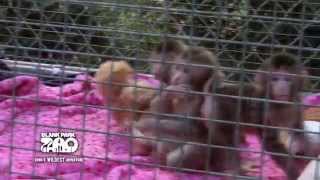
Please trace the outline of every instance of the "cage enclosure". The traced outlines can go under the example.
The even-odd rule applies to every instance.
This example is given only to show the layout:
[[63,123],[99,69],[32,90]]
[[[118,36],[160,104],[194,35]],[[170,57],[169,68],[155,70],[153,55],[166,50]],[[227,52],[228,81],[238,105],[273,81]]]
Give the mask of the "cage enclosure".
[[[300,164],[295,175],[299,175],[310,160],[319,160],[320,148],[320,94],[317,94],[319,88],[320,62],[320,3],[316,0],[172,0],[91,0],[1,0],[0,6],[0,179],[39,178],[78,179],[182,179],[217,179],[221,178],[266,179],[286,179],[294,163]],[[160,61],[150,58],[155,48],[166,39],[179,40],[191,48],[202,47],[215,55],[220,66],[205,63],[202,68],[218,69],[225,74],[222,85],[226,85],[226,89],[192,92],[188,90],[176,93],[168,102],[182,93],[183,104],[172,102],[173,106],[164,112],[165,106],[158,103],[160,107],[158,112],[151,112],[152,108],[139,109],[141,103],[148,94],[138,83],[147,84],[157,98],[168,90],[167,86],[156,78],[152,69],[155,63],[165,67],[165,57],[160,57]],[[290,53],[301,62],[307,74],[299,74],[309,81],[298,88],[301,99],[285,103],[295,107],[294,111],[286,111],[278,116],[279,121],[286,119],[285,125],[278,123],[268,125],[262,121],[273,114],[271,97],[247,97],[243,94],[251,96],[256,92],[247,90],[245,84],[255,84],[255,78],[264,63],[271,57],[280,52]],[[100,91],[95,76],[101,64],[107,62],[126,62],[132,69],[135,81],[121,87],[132,86],[135,92],[124,97],[116,95],[125,92],[120,88],[106,98]],[[172,167],[157,161],[159,147],[167,148],[168,144],[175,144],[176,152],[185,153],[180,148],[188,144],[208,149],[220,148],[228,160],[227,166],[239,163],[236,171],[222,171],[209,168],[211,161],[215,161],[219,170],[220,155],[200,150],[195,153],[186,167]],[[139,122],[145,114],[149,114],[148,118],[157,120],[156,124],[146,127],[156,131],[141,138],[153,142],[151,154],[136,154],[134,149],[136,136],[135,128],[122,126],[114,112],[130,112],[130,122]],[[233,114],[232,121],[224,120],[228,115],[207,118],[202,115],[192,118],[189,111],[202,111],[203,101],[197,105],[192,105],[192,100],[200,95],[202,99],[207,96],[220,97],[211,99],[218,106],[210,105],[209,114]],[[267,142],[267,135],[256,135],[267,130],[277,133],[273,138],[288,144],[288,153],[272,152],[265,148],[272,143]],[[163,127],[160,128],[162,119],[187,122],[174,130],[176,134],[184,134],[177,138],[162,138]],[[225,146],[210,142],[208,137],[216,140],[232,138],[236,146]],[[295,142],[295,133],[305,135],[310,144],[304,146]],[[290,153],[290,148],[298,147],[303,150],[312,149],[316,155]],[[199,122],[213,122],[214,129],[204,123],[194,133],[189,123]],[[258,115],[253,123],[241,119],[249,110]],[[196,61],[186,61],[186,63],[171,63],[172,67],[187,66],[197,68]],[[287,163],[287,167],[282,167],[272,156],[282,157]],[[205,168],[188,168],[190,164],[196,164],[200,159]],[[113,107],[105,101],[118,103],[122,97],[124,106]],[[228,84],[236,85],[235,94],[228,94]],[[194,142],[184,136],[192,138],[204,132],[202,139]],[[231,133],[235,137],[230,137],[229,131],[224,131],[225,126],[231,126],[235,129]],[[291,118],[297,119],[302,126],[298,128],[292,123]],[[172,79],[176,74],[176,69],[169,69],[168,74]],[[320,179],[318,169],[310,179]],[[239,152],[241,163],[231,155]],[[220,137],[210,137],[211,130]],[[222,128],[214,123],[227,123]],[[240,141],[245,127],[244,142]],[[164,136],[170,136],[172,127]],[[180,108],[183,113],[173,113]],[[125,101],[136,102],[129,105]],[[273,89],[267,88],[267,94]],[[243,101],[251,103],[243,105]],[[301,118],[295,118],[301,114]]]

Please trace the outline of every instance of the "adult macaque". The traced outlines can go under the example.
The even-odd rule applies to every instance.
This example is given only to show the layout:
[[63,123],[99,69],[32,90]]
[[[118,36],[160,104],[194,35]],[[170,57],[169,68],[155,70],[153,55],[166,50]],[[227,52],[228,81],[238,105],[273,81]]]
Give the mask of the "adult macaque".
[[[197,142],[201,142],[205,143],[207,135],[207,130],[202,122],[192,119],[187,118],[190,117],[200,117],[201,105],[203,101],[203,96],[198,94],[187,94],[189,93],[202,91],[203,87],[210,77],[214,77],[217,81],[223,79],[223,73],[210,66],[219,66],[219,64],[215,56],[210,52],[204,48],[197,47],[193,47],[184,53],[176,61],[178,64],[171,68],[173,73],[171,77],[168,81],[170,85],[165,89],[163,93],[153,100],[151,107],[151,111],[158,113],[164,113],[174,115],[180,115],[185,116],[180,118],[161,116],[158,117],[159,121],[152,115],[144,115],[135,125],[135,134],[138,136],[156,137],[157,135],[174,140]],[[183,145],[182,143],[166,142],[158,140],[158,145],[154,145],[156,142],[151,143],[144,139],[138,139],[135,141],[134,152],[137,154],[143,154],[148,152],[146,146],[153,146],[153,154],[158,153],[161,163],[165,163],[168,165],[174,165],[179,158],[184,155],[180,153],[184,146],[188,147],[188,145]],[[196,163],[197,159],[195,157],[191,157],[193,163],[189,162],[182,165],[185,167],[195,168],[199,169],[205,165],[201,163],[204,159],[199,159],[200,163]],[[166,92],[170,90],[173,91],[182,91],[180,92]],[[195,65],[207,65],[199,67]]]
[[[291,54],[284,53],[280,53],[274,55],[261,66],[260,70],[265,72],[256,73],[255,84],[257,84],[262,97],[264,97],[270,100],[274,100],[277,102],[267,102],[267,106],[264,111],[261,124],[274,127],[278,127],[303,130],[302,107],[297,103],[300,103],[300,92],[302,89],[305,82],[304,78],[298,75],[306,75],[305,70],[301,62]],[[261,135],[265,143],[264,145],[267,151],[288,154],[304,154],[306,153],[308,141],[304,133],[282,130],[266,127],[262,131]],[[296,179],[299,174],[299,167],[300,163],[296,163],[295,158],[272,155],[273,159],[284,169],[287,174],[289,179]],[[293,103],[289,104],[285,102]]]
[[[193,168],[193,162],[200,154],[203,158],[197,162],[197,168],[218,171],[232,172],[237,171],[240,165],[239,150],[231,150],[227,148],[237,148],[240,143],[244,141],[244,135],[243,131],[246,127],[237,126],[236,122],[241,122],[252,123],[257,122],[258,116],[256,106],[257,102],[245,99],[242,97],[257,97],[258,95],[256,86],[248,83],[236,84],[227,83],[223,82],[224,78],[224,73],[219,68],[219,64],[214,55],[208,51],[204,50],[196,49],[193,51],[188,51],[189,54],[181,57],[186,58],[185,63],[188,56],[199,62],[200,61],[209,57],[215,63],[210,63],[216,67],[212,69],[211,76],[202,76],[205,77],[210,77],[210,79],[202,79],[196,76],[194,79],[190,79],[194,87],[198,87],[201,89],[194,89],[197,91],[203,91],[210,94],[205,96],[201,109],[201,117],[208,119],[208,120],[202,122],[208,132],[205,137],[205,139],[198,141],[205,144],[221,147],[208,147],[193,145],[184,145],[182,149],[177,149],[169,154],[168,159],[168,165],[189,168]],[[183,78],[179,78],[179,74],[189,73],[189,71],[200,72],[197,74],[205,74],[206,72],[202,71],[200,67],[194,69],[179,71],[175,70],[176,74],[173,76],[171,84],[178,84],[183,82]],[[229,123],[219,122],[215,120],[229,121]],[[204,84],[205,81],[205,86],[197,86],[197,84]],[[217,95],[212,96],[212,93],[217,93]],[[241,110],[238,114],[237,110]],[[209,164],[209,168],[205,166]]]
[[130,125],[134,119],[136,114],[135,110],[144,110],[148,109],[150,104],[151,100],[155,97],[156,93],[151,86],[144,81],[137,80],[135,84],[134,70],[127,62],[123,61],[108,61],[100,65],[100,66],[95,75],[95,79],[97,83],[98,90],[102,95],[104,99],[104,103],[112,108],[120,108],[118,109],[112,110],[112,114],[115,120],[126,127]]
[[187,47],[182,41],[170,39],[162,42],[153,50],[149,59],[152,61],[156,61],[157,62],[152,62],[152,74],[154,74],[156,79],[162,82],[162,83],[169,84],[169,83],[171,76],[171,67],[174,65],[170,63],[175,63],[178,57],[179,57],[184,53],[187,48]]
[[[205,169],[215,171],[225,171],[223,172],[235,171],[239,166],[239,152],[236,150],[227,150],[228,147],[236,147],[235,130],[236,129],[235,125],[225,124],[214,122],[203,122],[199,120],[192,121],[197,124],[197,129],[202,133],[199,135],[191,131],[197,138],[193,139],[189,139],[189,142],[197,142],[204,145],[183,144],[172,150],[166,152],[166,164],[170,166],[195,169]],[[218,88],[217,92],[235,96],[239,95],[240,86],[236,85],[223,83],[224,77],[224,73],[219,70],[220,66],[215,55],[204,48],[195,47],[197,48],[191,48],[178,59],[177,63],[184,63],[187,65],[176,65],[173,69],[174,73],[169,84],[176,85],[187,83],[191,85],[192,89],[197,92],[205,90],[207,92],[211,93],[213,84]],[[217,97],[205,96],[205,102],[202,106],[198,106],[203,117],[221,119],[236,122],[237,116],[234,111],[238,106],[237,99],[222,97]],[[240,118],[246,119],[251,118],[251,112],[249,112],[250,107],[246,106],[249,102],[242,101],[240,106],[244,108],[240,113],[243,114]],[[250,85],[246,85],[244,89],[244,94],[252,96],[255,89],[256,88]],[[226,148],[209,147],[208,145],[212,145],[225,146]],[[190,66],[191,64],[203,65],[205,66]],[[188,107],[194,108],[190,102]],[[239,143],[243,140],[239,137]],[[216,66],[209,68],[208,66]],[[240,131],[238,135],[242,135]],[[181,139],[187,141],[188,139]]]

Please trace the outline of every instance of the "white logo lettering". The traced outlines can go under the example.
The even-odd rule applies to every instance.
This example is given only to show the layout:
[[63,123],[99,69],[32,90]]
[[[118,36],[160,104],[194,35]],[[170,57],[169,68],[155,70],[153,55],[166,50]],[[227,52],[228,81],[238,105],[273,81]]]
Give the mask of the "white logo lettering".
[[79,146],[79,145],[74,133],[41,133],[40,143],[42,144],[40,150],[45,153],[71,153],[76,152]]

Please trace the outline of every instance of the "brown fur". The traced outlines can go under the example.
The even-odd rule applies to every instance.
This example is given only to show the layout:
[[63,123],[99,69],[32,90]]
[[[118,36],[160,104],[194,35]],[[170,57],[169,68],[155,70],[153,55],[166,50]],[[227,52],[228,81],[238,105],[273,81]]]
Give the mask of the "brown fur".
[[[187,94],[187,92],[197,92],[202,91],[204,85],[210,77],[214,77],[217,81],[221,79],[223,75],[222,73],[218,73],[211,67],[200,67],[188,66],[194,64],[199,65],[207,65],[211,66],[218,65],[216,57],[210,52],[204,48],[198,47],[193,47],[184,52],[180,57],[176,59],[176,63],[187,63],[187,65],[176,65],[171,68],[173,73],[167,81],[170,85],[165,89],[163,93],[155,98],[151,106],[151,111],[154,111],[158,113],[165,113],[173,115],[186,115],[189,117],[200,117],[201,105],[203,101],[203,95]],[[187,118],[171,118],[163,116],[159,116],[159,123],[153,115],[144,115],[138,123],[135,124],[135,131],[137,136],[142,136],[155,137],[156,135],[155,131],[158,130],[159,136],[163,138],[168,138],[174,140],[197,142],[205,143],[206,139],[207,130],[202,122]],[[153,149],[153,155],[158,154],[161,163],[175,166],[179,159],[183,158],[184,153],[180,151],[189,145],[181,145],[180,143],[158,142],[158,145],[154,145],[155,142],[151,143],[145,140],[136,140],[134,150],[137,154],[141,153],[144,154]],[[201,159],[198,164],[195,159],[190,156],[187,157],[192,159],[193,163],[190,161],[183,163],[183,167],[202,168]],[[179,93],[167,92],[165,91],[170,89],[184,91]],[[147,148],[147,146],[152,146],[152,148]],[[197,153],[194,151],[190,153]]]
[[[233,124],[225,124],[212,121],[210,120],[222,120],[235,122],[237,121],[236,110],[238,107],[238,100],[234,98],[222,97],[208,95],[204,97],[204,101],[201,107],[201,117],[211,119],[204,122],[206,134],[198,142],[211,145],[216,145],[230,147],[237,147],[235,140],[235,131],[237,127]],[[184,145],[183,147],[172,152],[168,156],[168,165],[186,168],[205,169],[228,172],[238,170],[239,166],[239,153],[235,150],[227,150],[224,148],[214,148],[192,145]],[[219,64],[215,56],[204,48],[195,48],[182,55],[184,62],[191,63],[197,62],[197,64],[203,64],[216,66],[216,69],[210,67],[208,73],[211,76],[202,76],[207,78],[192,77],[189,81],[196,91],[202,90],[205,92],[210,94],[214,92],[225,95],[239,96],[240,85],[224,83],[224,73],[219,68]],[[254,121],[257,116],[251,110],[251,102],[247,100],[242,100],[240,104],[241,109],[240,122]],[[256,87],[250,84],[246,84],[244,87],[242,96],[247,96],[251,97],[255,95]],[[203,72],[200,74],[206,74],[205,69],[207,68],[198,68],[187,67],[187,72],[192,72],[198,74],[194,72]],[[240,144],[243,140],[242,127],[239,127],[239,140]],[[193,157],[204,157],[199,159]],[[217,88],[212,89],[212,85]]]
[[[185,95],[183,91],[179,93],[175,92],[164,91],[162,94],[154,99],[151,106],[151,112],[156,113],[184,116],[182,117],[168,117],[164,115],[155,116],[150,114],[143,115],[138,122],[134,124],[135,131],[135,135],[139,137],[146,137],[161,138],[155,141],[142,139],[136,139],[134,145],[134,154],[141,154],[152,153],[153,157],[160,160],[160,163],[165,164],[167,160],[167,154],[181,146],[181,143],[164,141],[163,139],[176,140],[183,142],[186,141],[196,141],[203,136],[202,125],[194,120],[183,117],[187,115],[193,117],[199,116],[199,112],[197,107],[201,105],[202,99],[200,96],[190,95]],[[173,86],[169,86],[164,90],[186,91],[188,88],[182,85],[177,85]]]
[[152,72],[155,76],[155,79],[159,80],[168,85],[172,74],[171,73],[171,69],[173,65],[169,63],[175,63],[178,58],[187,50],[187,47],[182,41],[170,39],[169,40],[165,40],[158,45],[153,51],[151,54],[149,59],[153,61],[158,61],[153,63],[152,64]]

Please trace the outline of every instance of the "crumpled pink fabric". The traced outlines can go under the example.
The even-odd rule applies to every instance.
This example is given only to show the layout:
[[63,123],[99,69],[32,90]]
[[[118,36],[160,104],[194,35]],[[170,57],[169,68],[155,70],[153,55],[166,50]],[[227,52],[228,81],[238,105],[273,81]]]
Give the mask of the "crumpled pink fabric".
[[[0,81],[0,179],[36,178],[39,177],[57,177],[68,180],[89,179],[95,179],[122,180],[130,176],[134,180],[147,180],[152,179],[171,180],[200,180],[204,179],[217,180],[220,178],[213,176],[209,176],[197,173],[178,172],[140,165],[129,165],[127,161],[152,163],[154,161],[150,157],[142,156],[132,156],[130,159],[130,141],[129,137],[117,135],[117,133],[124,133],[115,121],[111,118],[109,113],[102,105],[102,100],[97,92],[94,84],[86,81],[93,79],[85,75],[79,75],[73,83],[65,85],[61,87],[50,87],[43,84],[38,78],[29,76],[18,76],[15,78]],[[60,126],[60,131],[67,132],[74,132],[80,144],[79,150],[71,156],[84,157],[83,163],[39,163],[33,161],[37,157],[46,157],[53,154],[45,154],[40,152],[40,143],[39,141],[41,132],[57,132]],[[244,152],[241,157],[253,168],[246,174],[254,176],[260,176],[261,161],[263,160],[262,174],[266,179],[279,180],[285,179],[284,174],[266,154],[262,159],[260,153]],[[242,146],[254,151],[260,151],[260,144],[254,134],[247,134],[247,143]],[[147,76],[140,76],[141,79],[147,80],[153,83],[157,86],[156,82]],[[62,155],[66,157],[70,155]]]

